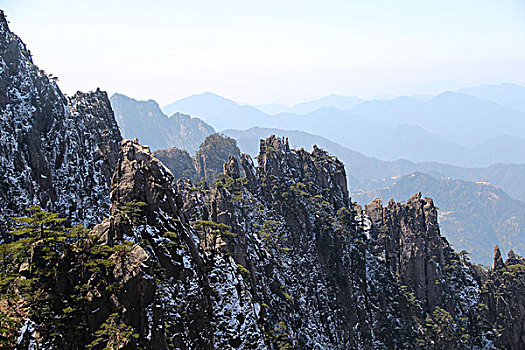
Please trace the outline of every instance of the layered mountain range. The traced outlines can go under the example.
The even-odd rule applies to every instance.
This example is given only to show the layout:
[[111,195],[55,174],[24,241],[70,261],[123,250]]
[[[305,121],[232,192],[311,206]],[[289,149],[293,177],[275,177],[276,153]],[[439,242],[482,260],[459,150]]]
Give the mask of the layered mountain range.
[[139,101],[120,94],[113,94],[110,99],[112,108],[115,112],[115,116],[123,137],[132,139],[137,138],[144,144],[148,145],[154,150],[164,149],[175,147],[189,151],[191,154],[195,154],[205,137],[215,132],[214,128],[200,119],[179,113],[174,113],[169,117],[163,113],[158,104],[154,100],[143,101]]
[[509,103],[494,92],[488,94],[494,99],[485,99],[459,92],[445,92],[425,100],[403,96],[389,100],[372,100],[360,101],[353,97],[331,96],[296,106],[283,113],[268,114],[252,106],[243,105],[211,93],[205,93],[184,98],[164,107],[165,113],[182,112],[201,118],[221,131],[227,129],[245,129],[256,127],[296,130],[320,135],[358,152],[387,161],[405,159],[415,162],[428,161],[449,163],[457,166],[476,167],[486,166],[496,163],[525,163],[522,149],[525,149],[525,114],[512,102],[525,93],[524,87],[502,85],[493,89],[503,94],[509,89],[516,97]]
[[[405,203],[374,201],[363,207],[351,202],[344,164],[319,146],[310,151],[291,148],[287,139],[272,136],[260,141],[256,163],[249,155],[239,153],[234,141],[220,135],[210,135],[196,153],[195,163],[184,153],[168,150],[156,153],[166,164],[137,140],[123,140],[106,94],[100,91],[65,97],[54,81],[35,66],[23,42],[9,30],[4,14],[0,11],[0,77],[2,174],[6,174],[2,190],[1,223],[14,229],[3,231],[0,279],[0,346],[5,348],[34,349],[358,349],[386,348],[401,349],[485,349],[496,348],[521,349],[525,347],[525,259],[511,252],[505,262],[496,246],[492,267],[488,270],[470,263],[466,254],[455,252],[440,232],[437,210],[432,199],[415,194]],[[176,180],[174,173],[191,174],[192,170],[206,180],[198,184],[188,179]],[[84,222],[85,228],[72,225]]]

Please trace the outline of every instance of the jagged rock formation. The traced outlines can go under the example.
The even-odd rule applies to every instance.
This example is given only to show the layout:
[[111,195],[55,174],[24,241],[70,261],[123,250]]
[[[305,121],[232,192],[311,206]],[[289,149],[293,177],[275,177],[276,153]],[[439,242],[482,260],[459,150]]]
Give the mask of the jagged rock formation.
[[197,177],[197,173],[195,167],[194,160],[187,151],[178,149],[173,147],[173,148],[166,149],[155,151],[154,154],[160,161],[170,169],[173,175],[176,180],[181,179],[190,179],[195,180]]
[[107,213],[109,206],[108,190],[116,160],[120,135],[106,94],[98,90],[90,93],[78,93],[71,97],[64,97],[53,78],[48,76],[33,63],[30,52],[19,38],[9,30],[5,15],[0,11],[0,227],[1,233],[5,232],[8,217],[21,214],[28,205],[37,204],[60,213],[74,222],[84,222],[91,225],[100,221]]
[[453,328],[465,333],[465,339],[448,337],[448,344],[458,348],[479,347],[486,345],[485,325],[479,320],[483,318],[481,311],[482,299],[480,293],[481,285],[472,267],[467,264],[465,258],[454,252],[444,237],[440,235],[437,219],[437,211],[431,198],[421,198],[421,193],[413,196],[405,203],[395,203],[392,199],[384,209],[380,199],[373,201],[364,208],[371,221],[370,236],[375,243],[373,249],[385,259],[386,264],[403,285],[414,295],[419,304],[415,309],[421,319],[436,312],[444,310],[454,323]]
[[[165,306],[168,300],[177,299],[185,310],[198,310],[190,316],[203,338],[195,339],[195,333],[171,333],[165,330],[149,330],[159,342],[141,344],[146,347],[162,347],[165,341],[180,347],[261,348],[287,346],[298,348],[418,348],[425,344],[431,348],[489,348],[495,344],[508,345],[515,327],[502,330],[495,328],[502,320],[490,320],[489,312],[498,314],[502,307],[493,291],[484,292],[487,283],[493,279],[471,265],[465,255],[455,253],[439,232],[436,209],[431,199],[415,195],[405,204],[390,202],[384,209],[379,201],[374,201],[363,210],[349,204],[343,164],[317,147],[311,152],[290,149],[286,141],[272,137],[262,141],[257,168],[246,154],[239,161],[233,156],[223,165],[224,173],[210,190],[195,187],[188,181],[178,183],[177,190],[170,186],[174,179],[148,151],[137,143],[125,141],[114,180],[112,217],[105,236],[116,240],[125,239],[140,243],[149,257],[142,272],[158,282],[151,303],[157,310],[142,312],[160,317],[152,324],[174,324],[179,331],[185,329],[179,309]],[[145,201],[146,226],[131,227],[123,223],[118,208],[132,200]],[[166,279],[172,285],[200,285],[198,289],[176,288],[177,294],[165,284]],[[136,330],[145,320],[133,323],[140,316],[123,313]],[[524,315],[518,310],[509,310],[509,320]],[[172,261],[185,261],[186,274]],[[184,248],[175,249],[167,243],[167,237]],[[173,275],[159,275],[153,271],[172,271]],[[164,236],[163,232],[175,232],[175,236]],[[239,163],[243,168],[244,177],[240,176]],[[194,282],[189,276],[199,276]],[[267,334],[261,343],[261,334]]]
[[240,153],[235,140],[220,134],[212,134],[205,139],[197,152],[195,159],[191,158],[188,152],[175,148],[171,148],[154,152],[155,156],[161,160],[171,171],[174,176],[175,180],[184,179],[189,179],[196,183],[203,181],[211,185],[223,171],[223,166],[232,156],[239,160]]
[[223,172],[223,164],[228,161],[230,155],[240,158],[240,151],[235,140],[224,135],[218,134],[212,134],[205,139],[196,154],[196,170],[198,179],[205,181],[210,185]]
[[[173,176],[167,168],[150,153],[149,149],[133,141],[126,140],[122,143],[118,166],[115,172],[111,195],[112,201],[112,217],[98,227],[99,233],[111,243],[125,239],[140,244],[147,257],[133,274],[135,281],[129,290],[136,297],[127,298],[117,306],[123,310],[123,319],[137,330],[140,336],[139,348],[161,349],[171,347],[183,349],[231,349],[243,346],[251,348],[264,348],[264,333],[259,321],[259,310],[255,308],[249,288],[239,273],[239,268],[229,255],[212,250],[208,252],[202,247],[208,247],[197,234],[181,211],[182,201],[173,186]],[[145,221],[134,227],[124,220],[121,210],[122,204],[136,200],[147,204],[141,212]],[[139,292],[145,288],[149,294]]]
[[[175,185],[173,175],[147,148],[135,141],[123,140],[113,180],[111,217],[95,228],[95,232],[110,246],[128,242],[128,250],[117,250],[105,276],[87,275],[88,301],[84,303],[87,327],[78,334],[69,332],[44,344],[62,344],[63,338],[81,348],[92,339],[92,334],[116,314],[123,330],[127,326],[137,337],[127,337],[125,348],[236,349],[312,348],[325,349],[371,348],[440,349],[492,348],[497,345],[519,350],[522,335],[524,270],[521,258],[510,256],[505,265],[488,272],[473,267],[465,255],[455,253],[438,231],[436,210],[431,199],[414,196],[405,204],[390,202],[384,209],[378,200],[362,209],[349,202],[343,165],[318,147],[311,152],[290,149],[286,140],[273,137],[262,141],[257,168],[248,156],[230,157],[214,187],[195,187],[188,179]],[[21,342],[32,340],[42,326],[30,318],[25,324],[33,338],[23,335]],[[121,287],[111,289],[91,282],[101,278],[108,281],[104,285]],[[73,279],[59,283],[74,291]],[[246,176],[241,178],[239,163]]]
[[489,349],[499,347],[522,350],[525,343],[525,260],[511,252],[504,263],[499,248],[495,250],[494,267],[489,271],[469,263],[467,254],[455,252],[440,233],[434,201],[417,194],[404,203],[374,201],[363,209],[350,202],[343,163],[316,146],[312,152],[291,149],[287,140],[273,137],[261,141],[256,167],[250,157],[239,153],[234,140],[212,134],[197,155],[197,172],[206,182],[195,185],[189,179],[176,182],[173,173],[141,143],[124,139],[115,155],[120,136],[105,94],[99,91],[66,99],[51,80],[34,66],[24,45],[8,29],[2,13],[0,101],[2,105],[0,136],[3,174],[2,215],[18,212],[27,204],[38,203],[70,218],[72,222],[93,222],[106,212],[109,173],[114,169],[111,187],[109,216],[88,233],[78,228],[64,229],[60,220],[43,212],[20,222],[12,242],[3,243],[0,276],[0,346],[23,349],[104,348],[149,349]]
[[439,221],[441,231],[457,251],[466,250],[471,254],[472,261],[487,266],[491,266],[494,245],[498,245],[506,252],[511,249],[521,255],[525,250],[525,203],[514,199],[500,189],[487,183],[475,183],[452,178],[438,178],[422,173],[415,173],[398,178],[392,185],[377,190],[356,192],[352,196],[353,200],[366,204],[375,198],[382,198],[386,200],[392,198],[397,201],[409,198],[411,194],[418,192],[432,198],[434,202],[439,208]]
[[502,260],[500,249],[496,246],[494,250],[494,265],[493,269],[481,274],[484,281],[484,298],[485,302],[488,306],[488,321],[494,329],[502,329],[502,331],[497,343],[501,348],[517,350],[525,348],[525,258],[517,256],[511,249],[505,262]]
[[152,150],[166,149],[173,147],[186,150],[193,156],[205,138],[209,135],[215,132],[213,127],[198,118],[194,118],[182,113],[174,113],[169,117],[164,114],[156,102],[152,100],[144,101],[138,101],[121,94],[114,94],[110,99],[113,108],[115,112],[116,119],[124,137],[130,139],[138,138],[142,144],[149,145]]

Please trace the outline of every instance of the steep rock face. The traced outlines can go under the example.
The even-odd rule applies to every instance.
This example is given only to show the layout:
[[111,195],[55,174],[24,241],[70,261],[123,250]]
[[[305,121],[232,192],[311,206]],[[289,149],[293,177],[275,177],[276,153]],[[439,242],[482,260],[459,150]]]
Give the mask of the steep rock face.
[[197,183],[204,181],[211,185],[223,171],[223,164],[227,163],[232,156],[239,160],[240,153],[235,140],[219,134],[214,134],[207,137],[201,145],[194,160],[188,152],[174,148],[156,151],[154,153],[171,171],[176,180],[183,179],[190,179]]
[[[125,321],[139,332],[138,348],[167,349],[168,345],[183,349],[229,349],[243,347],[264,348],[264,333],[258,322],[258,312],[254,306],[250,292],[241,277],[237,266],[229,255],[214,250],[204,251],[203,247],[208,247],[196,233],[180,210],[183,204],[173,185],[173,176],[167,168],[151,154],[148,148],[133,141],[123,140],[113,182],[111,194],[112,205],[111,218],[99,227],[99,232],[110,244],[126,240],[136,243],[143,248],[148,257],[143,263],[135,283],[141,285],[148,281],[155,281],[154,293],[146,294],[130,289],[131,297],[122,292],[118,297],[121,302],[121,312]],[[141,220],[134,223],[127,219],[122,208],[134,201],[145,204],[137,207]]]
[[[88,269],[83,276],[77,272],[77,263],[71,273],[61,274],[56,289],[66,297],[77,292],[76,284],[87,290],[87,295],[71,314],[85,321],[86,327],[75,331],[56,318],[58,337],[45,336],[40,344],[84,348],[112,317],[117,317],[121,329],[130,329],[137,337],[126,336],[125,348],[167,349],[171,347],[183,349],[276,349],[280,348],[321,349],[387,348],[418,349],[422,348],[481,349],[497,345],[520,349],[523,333],[523,260],[514,255],[491,271],[476,269],[464,254],[455,253],[438,231],[436,209],[430,199],[415,195],[406,203],[390,203],[384,208],[379,200],[362,209],[349,202],[342,164],[316,147],[312,152],[290,149],[286,140],[272,137],[262,141],[258,167],[245,155],[229,157],[213,186],[192,184],[189,179],[174,183],[174,176],[147,148],[136,141],[122,140],[111,188],[111,216],[95,227],[94,232],[109,246],[118,247],[109,259],[115,263],[101,260],[108,274],[102,276],[99,270]],[[28,345],[38,332],[47,328],[31,317],[23,326],[32,331],[20,338],[19,345]],[[106,283],[94,283],[102,278]]]
[[196,155],[196,170],[198,179],[205,181],[210,185],[223,172],[223,164],[228,161],[230,154],[238,158],[240,157],[240,151],[236,144],[236,140],[220,134],[213,134],[205,138]]
[[513,251],[509,251],[507,261],[503,261],[499,248],[496,246],[494,250],[494,261],[493,268],[483,275],[485,291],[484,298],[488,306],[488,321],[494,329],[499,329],[498,336],[496,344],[502,348],[516,350],[525,348],[525,258],[517,256]]
[[158,104],[154,100],[143,101],[139,101],[121,94],[114,94],[110,100],[115,113],[116,119],[124,137],[130,139],[138,138],[142,144],[149,145],[152,150],[165,149],[172,147],[183,149],[194,155],[205,138],[209,135],[215,132],[214,128],[198,118],[193,118],[188,115],[179,113],[175,113],[168,117],[161,110]]
[[442,234],[446,236],[451,245],[459,251],[466,250],[471,254],[472,261],[487,266],[492,265],[492,249],[497,243],[505,252],[512,249],[519,254],[525,252],[525,203],[514,199],[500,189],[487,183],[475,183],[452,178],[440,178],[421,173],[414,173],[397,179],[388,187],[371,191],[361,191],[353,194],[352,199],[362,203],[367,203],[378,197],[386,199],[392,198],[397,201],[409,198],[411,194],[420,192],[433,199],[435,205],[439,207],[439,223]]
[[372,223],[371,234],[377,240],[377,249],[383,251],[386,259],[393,270],[399,276],[403,284],[411,287],[418,299],[426,300],[427,310],[433,310],[435,306],[442,304],[443,291],[441,285],[435,283],[443,278],[445,272],[443,268],[447,265],[445,258],[446,250],[449,249],[448,244],[444,238],[440,237],[437,221],[437,212],[430,198],[421,199],[421,194],[412,196],[405,204],[390,201],[387,207],[383,209],[381,200],[377,200],[364,207]]
[[[417,318],[430,320],[430,322],[441,322],[444,315],[450,317],[449,322],[457,332],[465,332],[463,340],[456,335],[449,335],[446,341],[450,346],[460,348],[472,346],[483,347],[491,342],[486,332],[488,328],[484,311],[485,305],[481,294],[482,284],[477,272],[468,261],[468,256],[454,252],[444,237],[440,235],[437,219],[437,211],[431,198],[421,198],[421,193],[412,196],[406,203],[396,203],[392,200],[383,208],[380,198],[365,206],[365,212],[371,222],[370,234],[376,254],[384,258],[387,265],[407,291],[413,294],[418,302],[412,310]],[[431,340],[439,347],[439,338]]]
[[344,165],[336,158],[314,145],[312,154],[301,149],[291,151],[287,139],[280,139],[273,136],[265,140],[261,140],[260,145],[260,152],[258,157],[259,167],[259,175],[267,185],[275,178],[285,178],[289,177],[297,182],[306,184],[310,182],[319,185],[321,190],[318,195],[328,196],[332,205],[337,209],[343,206],[349,206],[349,198]]
[[0,186],[0,225],[7,225],[6,217],[20,214],[28,205],[37,204],[60,213],[75,222],[84,222],[91,225],[99,221],[107,212],[109,204],[109,187],[118,152],[119,132],[106,94],[98,90],[89,94],[78,93],[68,99],[63,95],[53,79],[49,77],[33,63],[30,52],[19,38],[9,30],[3,11],[0,15]]
[[[289,154],[267,153],[268,159],[280,159],[280,178],[269,180],[269,167],[256,169],[247,156],[241,157],[245,173],[250,175],[254,184],[240,177],[239,161],[231,156],[215,188],[196,188],[187,181],[174,186],[172,174],[150,153],[149,149],[133,141],[124,140],[122,144],[111,191],[112,209],[110,218],[95,229],[111,245],[127,240],[139,246],[128,260],[141,262],[126,274],[115,271],[115,276],[125,280],[124,289],[111,298],[112,310],[118,310],[124,322],[138,332],[140,341],[128,347],[165,348],[170,344],[180,349],[201,348],[241,348],[260,349],[286,347],[301,348],[334,348],[341,349],[387,345],[400,347],[408,338],[413,321],[391,306],[407,303],[395,281],[387,276],[387,270],[369,255],[363,241],[366,237],[363,231],[359,231],[349,206],[346,188],[335,180],[345,172],[340,163],[318,150],[312,152],[289,150]],[[268,143],[284,149],[288,147],[284,140],[269,139]],[[367,274],[382,282],[381,286],[367,281]],[[374,335],[376,325],[386,332]],[[130,206],[136,208],[135,220],[130,213]],[[291,219],[291,210],[296,210],[298,219]],[[290,193],[285,194],[284,185]],[[279,182],[283,187],[274,187]]]
[[[410,339],[414,324],[412,318],[391,306],[407,304],[406,297],[399,292],[399,286],[384,267],[370,255],[365,246],[366,234],[359,228],[349,203],[344,168],[339,161],[317,148],[311,153],[301,150],[291,150],[286,140],[272,137],[262,141],[258,167],[254,167],[250,158],[243,154],[240,163],[245,177],[240,177],[239,161],[232,156],[224,166],[224,175],[219,177],[212,189],[202,191],[180,183],[178,188],[187,204],[182,209],[192,221],[205,220],[227,225],[234,235],[230,242],[219,243],[220,249],[229,251],[243,272],[243,276],[250,284],[254,299],[261,308],[267,335],[266,342],[270,347],[290,346],[294,348],[368,348],[386,346],[399,347]],[[382,283],[370,282],[369,277]]]
[[161,162],[169,168],[173,175],[176,180],[183,179],[196,179],[196,171],[194,161],[190,155],[187,151],[178,149],[173,147],[173,148],[166,149],[155,151],[154,154]]
[[[463,255],[455,253],[438,231],[436,210],[431,199],[415,195],[406,204],[390,202],[384,209],[379,200],[367,206],[364,211],[349,204],[343,164],[316,147],[312,152],[290,149],[286,140],[271,137],[261,142],[258,167],[245,155],[229,158],[213,187],[196,187],[186,180],[174,186],[171,174],[145,148],[134,142],[124,141],[114,181],[111,225],[106,234],[109,241],[129,240],[142,246],[149,258],[144,265],[144,276],[152,276],[156,281],[154,301],[141,314],[156,315],[148,324],[171,324],[177,333],[158,328],[143,331],[153,336],[139,346],[163,348],[165,344],[175,343],[178,347],[229,348],[273,348],[283,346],[298,348],[418,348],[424,344],[436,348],[446,345],[456,349],[490,347],[495,334],[484,312],[481,278]],[[141,212],[146,224],[131,226],[123,218],[122,206],[134,200],[147,204]],[[182,332],[186,328],[184,319],[176,305],[183,305],[188,322],[198,331]],[[137,330],[144,321],[136,322],[138,309],[125,317]]]

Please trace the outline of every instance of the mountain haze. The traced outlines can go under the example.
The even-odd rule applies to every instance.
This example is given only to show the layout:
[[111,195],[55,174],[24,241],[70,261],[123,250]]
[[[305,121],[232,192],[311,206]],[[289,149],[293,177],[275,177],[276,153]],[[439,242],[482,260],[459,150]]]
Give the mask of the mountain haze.
[[302,131],[323,136],[344,146],[370,156],[385,160],[406,159],[415,162],[429,161],[447,163],[459,166],[486,166],[496,163],[525,163],[525,153],[520,151],[525,144],[525,114],[507,107],[468,95],[451,92],[446,92],[427,101],[404,97],[380,101],[376,100],[363,102],[347,110],[337,108],[332,105],[341,107],[353,105],[358,102],[355,98],[333,95],[297,106],[311,106],[300,112],[315,109],[305,114],[292,113],[290,109],[282,113],[270,115],[250,106],[242,106],[232,101],[210,93],[192,96],[178,101],[164,108],[168,112],[177,111],[200,117],[218,129],[246,129],[252,127],[263,127],[289,130],[298,129]]
[[215,132],[213,127],[199,119],[180,113],[173,113],[170,118],[164,114],[157,103],[153,100],[143,101],[139,101],[121,94],[114,94],[110,99],[118,123],[124,137],[131,139],[137,138],[144,144],[150,146],[152,150],[165,149],[172,147],[184,149],[194,154],[205,137]]
[[458,92],[478,97],[484,99],[493,101],[501,105],[525,112],[525,87],[516,84],[508,83],[496,85],[484,85],[459,89]]
[[448,164],[432,162],[424,162],[416,163],[405,160],[383,161],[376,158],[366,156],[320,136],[295,130],[287,130],[260,128],[253,128],[246,130],[224,130],[225,134],[236,139],[242,151],[252,155],[256,154],[259,141],[271,135],[276,135],[288,138],[293,147],[309,149],[316,145],[325,149],[336,156],[346,165],[349,182],[349,186],[352,191],[361,190],[371,190],[389,186],[400,176],[404,176],[416,172],[423,172],[436,177],[449,177],[476,182],[487,182],[499,187],[517,199],[525,201],[525,187],[521,179],[525,177],[525,164],[495,164],[487,167],[469,168],[454,166]]
[[236,127],[248,128],[258,123],[266,123],[271,117],[256,108],[249,106],[242,106],[232,101],[210,92],[199,94],[178,100],[162,108],[163,111],[168,115],[178,112],[188,114],[192,116],[197,117],[212,125],[218,130]]

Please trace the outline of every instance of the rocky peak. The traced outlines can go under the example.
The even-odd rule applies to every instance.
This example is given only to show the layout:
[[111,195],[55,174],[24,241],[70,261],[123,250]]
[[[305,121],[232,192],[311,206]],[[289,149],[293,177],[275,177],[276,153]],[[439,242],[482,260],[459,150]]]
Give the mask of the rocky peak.
[[199,149],[196,154],[196,169],[198,178],[205,181],[209,184],[212,184],[215,179],[223,173],[223,164],[228,162],[230,156],[235,156],[236,158],[240,158],[240,151],[235,140],[224,135],[220,134],[212,134],[206,138]]
[[197,175],[193,158],[190,155],[186,150],[182,150],[174,147],[172,148],[155,151],[154,154],[160,161],[170,169],[176,180],[183,179],[189,179],[196,180]]
[[[109,188],[121,138],[106,94],[100,90],[90,93],[78,93],[69,98],[65,97],[56,84],[56,79],[48,75],[34,64],[29,51],[21,40],[9,30],[5,17],[2,12],[0,19],[0,188],[6,189],[0,192],[0,226],[7,223],[6,217],[20,215],[27,206],[35,204],[60,213],[72,222],[93,225],[107,215],[109,206]],[[6,228],[0,227],[2,233]]]
[[500,249],[498,245],[497,244],[494,248],[493,254],[494,254],[492,269],[497,269],[505,266],[504,261],[503,263],[502,255]]
[[272,136],[268,138],[260,141],[260,152],[258,156],[258,174],[262,181],[267,183],[273,181],[273,179],[290,179],[296,182],[306,184],[313,184],[317,189],[317,193],[312,195],[325,195],[336,208],[347,206],[349,202],[349,197],[344,166],[339,160],[316,146],[313,147],[311,154],[303,149],[295,150],[291,150],[289,146],[288,139]]
[[[146,203],[145,209],[142,212],[149,222],[157,223],[157,219],[156,215],[160,212],[165,212],[174,217],[178,216],[179,208],[177,205],[177,196],[174,187],[174,177],[167,167],[155,157],[152,154],[149,147],[141,145],[137,140],[124,140],[121,142],[118,163],[113,176],[111,191],[111,200],[112,204],[111,213],[113,217],[120,218],[121,205],[134,201]],[[123,239],[125,235],[117,230],[116,235],[118,239]]]
[[443,289],[442,281],[446,280],[447,272],[444,267],[449,265],[454,258],[451,254],[451,249],[445,238],[440,235],[437,219],[437,211],[431,198],[421,198],[421,193],[413,195],[406,203],[397,203],[390,200],[387,206],[383,207],[380,198],[365,206],[365,212],[371,223],[370,235],[376,251],[385,257],[387,263],[400,279],[401,283],[409,288],[419,300],[424,300],[424,311],[430,314],[435,307],[445,305],[445,293]]
[[[142,334],[139,347],[154,348],[167,348],[167,343],[181,349],[198,348],[232,348],[231,344],[243,344],[249,338],[256,344],[262,344],[263,337],[255,316],[250,293],[236,272],[238,268],[229,256],[213,249],[212,241],[218,244],[224,240],[220,235],[211,233],[217,226],[207,221],[199,221],[192,227],[181,210],[185,204],[181,195],[177,191],[172,173],[150,152],[149,147],[140,145],[137,141],[123,140],[113,180],[111,195],[112,206],[110,218],[96,228],[99,234],[112,244],[124,240],[129,240],[141,246],[147,259],[141,259],[141,268],[132,275],[136,277],[132,285],[144,285],[145,281],[156,281],[153,290],[149,288],[149,294],[130,291],[137,298],[120,300],[124,308],[123,318]],[[128,213],[130,205],[141,219],[131,224]],[[217,338],[226,324],[233,328],[229,336]],[[237,305],[227,315],[223,314],[227,306]],[[179,189],[185,190],[185,182],[179,180]],[[202,201],[195,200],[194,206],[204,205]],[[223,293],[211,292],[218,289],[227,290]],[[163,327],[167,324],[171,325],[169,329]]]
[[240,176],[239,165],[238,158],[232,155],[230,155],[227,163],[224,163],[223,168],[224,168],[223,173],[228,176],[232,177],[234,179],[238,179]]

